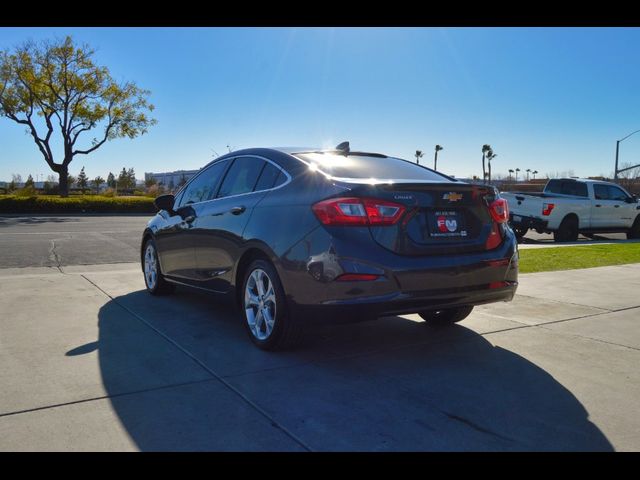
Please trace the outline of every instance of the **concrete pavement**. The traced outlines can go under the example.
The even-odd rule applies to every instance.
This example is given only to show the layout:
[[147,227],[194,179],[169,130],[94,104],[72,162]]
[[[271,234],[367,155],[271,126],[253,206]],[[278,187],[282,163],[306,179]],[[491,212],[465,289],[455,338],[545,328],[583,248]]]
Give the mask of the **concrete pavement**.
[[316,326],[297,351],[278,353],[261,352],[251,345],[232,306],[214,297],[180,288],[174,296],[155,298],[145,293],[142,275],[137,263],[0,269],[0,423],[0,450],[377,450],[640,450],[640,417],[636,409],[640,390],[640,343],[639,312],[640,264],[522,275],[519,293],[513,302],[478,307],[468,319],[449,329],[429,328],[416,314],[336,327]]

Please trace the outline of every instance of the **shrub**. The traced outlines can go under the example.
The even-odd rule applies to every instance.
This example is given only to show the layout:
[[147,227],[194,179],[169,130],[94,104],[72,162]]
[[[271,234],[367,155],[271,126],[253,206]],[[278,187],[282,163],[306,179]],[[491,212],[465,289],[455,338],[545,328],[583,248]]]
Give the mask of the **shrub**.
[[114,188],[108,188],[103,192],[102,196],[109,198],[112,198],[117,195]]
[[37,194],[37,192],[32,183],[32,184],[26,186],[16,191],[15,194],[18,197],[35,197]]
[[25,196],[9,195],[0,199],[0,213],[128,213],[155,213],[156,209],[153,204],[153,199],[148,197],[115,197],[111,198],[103,196],[93,195],[79,196],[63,198],[55,196]]

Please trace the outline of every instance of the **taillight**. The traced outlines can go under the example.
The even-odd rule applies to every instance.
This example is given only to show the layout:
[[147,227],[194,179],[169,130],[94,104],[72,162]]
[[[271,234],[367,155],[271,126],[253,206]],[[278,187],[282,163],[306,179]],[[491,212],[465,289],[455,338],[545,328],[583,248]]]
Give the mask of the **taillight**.
[[489,206],[489,210],[492,218],[495,222],[500,223],[506,223],[509,219],[509,215],[508,204],[506,200],[502,198],[498,198],[492,202]]
[[498,247],[502,242],[502,236],[500,231],[500,227],[497,222],[492,222],[492,227],[488,237],[486,241],[485,246],[486,250],[491,250]]
[[319,221],[325,225],[368,225],[377,226],[392,225],[396,223],[405,211],[405,207],[403,205],[383,200],[368,198],[333,198],[316,203],[311,207]]
[[545,216],[546,216],[550,215],[555,206],[555,204],[553,203],[543,203],[542,215]]

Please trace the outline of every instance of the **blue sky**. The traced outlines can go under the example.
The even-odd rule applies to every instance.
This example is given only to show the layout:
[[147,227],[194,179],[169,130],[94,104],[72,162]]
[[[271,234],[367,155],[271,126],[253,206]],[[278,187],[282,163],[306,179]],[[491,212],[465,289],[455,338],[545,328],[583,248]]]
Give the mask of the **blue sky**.
[[[489,142],[498,155],[493,164],[493,173],[506,173],[509,168],[538,170],[541,174],[570,171],[582,176],[612,173],[616,140],[640,127],[640,28],[0,28],[0,49],[9,48],[24,41],[72,35],[76,41],[85,42],[97,49],[96,61],[109,67],[114,78],[134,81],[151,92],[158,124],[141,138],[113,140],[89,156],[77,156],[69,169],[76,175],[83,165],[90,178],[134,166],[139,179],[144,172],[199,168],[217,154],[249,146],[331,146],[348,139],[353,147],[412,159],[416,148],[425,151],[425,161],[432,165],[434,144],[445,146],[439,154],[439,170],[461,177],[481,174],[481,146]],[[52,174],[24,128],[0,117],[0,180],[10,179],[12,174]],[[621,144],[620,162],[640,163],[640,133]]]

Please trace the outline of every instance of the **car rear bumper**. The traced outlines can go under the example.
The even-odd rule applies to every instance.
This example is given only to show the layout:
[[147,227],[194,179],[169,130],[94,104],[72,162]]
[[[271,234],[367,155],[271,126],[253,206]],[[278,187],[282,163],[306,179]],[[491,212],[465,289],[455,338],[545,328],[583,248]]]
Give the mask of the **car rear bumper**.
[[[400,256],[380,247],[350,251],[333,239],[329,253],[317,255],[307,263],[305,271],[297,274],[294,281],[288,275],[285,284],[290,310],[296,315],[306,319],[327,322],[355,321],[376,316],[415,313],[422,311],[512,300],[518,286],[518,254],[515,236],[506,228],[507,233],[501,246],[494,250],[470,254],[424,257],[414,257]],[[340,281],[336,279],[343,273],[366,273],[380,275],[374,281]],[[340,256],[340,251],[345,251],[348,255]],[[358,256],[348,254],[357,252]]]

